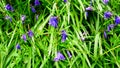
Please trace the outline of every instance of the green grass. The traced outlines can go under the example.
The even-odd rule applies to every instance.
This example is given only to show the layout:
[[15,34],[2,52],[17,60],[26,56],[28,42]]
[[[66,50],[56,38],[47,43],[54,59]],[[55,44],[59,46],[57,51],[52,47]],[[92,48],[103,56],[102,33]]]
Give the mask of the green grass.
[[[93,6],[93,11],[91,11],[87,19],[85,15],[85,8],[89,6],[90,2],[90,0],[70,0],[66,3],[65,3],[61,0],[40,0],[42,5],[35,7],[37,12],[36,13],[32,13],[30,7],[31,3],[35,1],[25,0],[1,0],[0,3],[0,68],[120,68],[120,25],[117,26],[109,32],[107,32],[108,37],[109,38],[105,39],[103,34],[104,30],[106,30],[108,25],[111,24],[115,24],[114,19],[116,15],[120,16],[119,9],[120,4],[120,0],[110,0],[108,4],[107,5],[103,4],[102,0],[92,0]],[[53,26],[48,25],[49,20],[51,16],[57,16],[58,18],[58,26],[57,28],[51,27]],[[57,55],[57,51],[59,51],[64,54],[66,58],[64,61],[60,61],[56,62],[53,61],[55,56]],[[34,36],[31,38],[27,36],[27,42],[24,42],[21,38],[22,34],[26,34],[27,35],[28,30],[32,30],[34,32]],[[61,42],[61,30],[65,30],[68,36],[66,41],[65,42]],[[112,18],[105,20],[103,15],[105,11],[111,11],[113,14]],[[4,6],[8,3],[12,5],[15,11],[13,12],[5,10]],[[22,15],[26,15],[26,19],[24,25],[20,19],[21,14]],[[22,48],[20,50],[16,50],[15,46],[18,42]],[[66,52],[66,49],[70,51],[72,55],[72,58],[68,58],[68,56]],[[12,22],[3,18],[7,15],[12,18]],[[36,21],[35,17],[38,13],[40,18]],[[85,40],[83,41],[81,40],[84,36]],[[83,35],[84,31],[87,34]]]

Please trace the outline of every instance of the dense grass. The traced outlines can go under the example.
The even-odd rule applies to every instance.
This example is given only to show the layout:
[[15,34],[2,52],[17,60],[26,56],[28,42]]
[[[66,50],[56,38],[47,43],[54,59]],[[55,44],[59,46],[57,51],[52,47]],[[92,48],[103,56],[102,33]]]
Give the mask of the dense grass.
[[[108,4],[104,4],[101,0],[92,0],[92,5],[93,11],[88,11],[88,17],[86,17],[85,10],[85,8],[89,6],[90,4],[90,0],[70,0],[66,3],[63,2],[65,1],[59,0],[40,0],[41,4],[40,5],[35,7],[36,11],[36,13],[32,13],[30,6],[34,4],[34,0],[33,1],[27,0],[0,0],[0,68],[53,68],[120,68],[120,26],[119,24],[113,29],[109,32],[107,32],[107,37],[105,40],[104,35],[104,30],[107,30],[107,26],[110,24],[114,24],[115,22],[114,23],[115,16],[119,16],[120,14],[120,10],[119,8],[120,4],[120,0],[110,0]],[[58,27],[56,28],[53,27],[48,24],[51,16],[57,16],[58,18]],[[55,56],[57,55],[57,51],[59,51],[64,55],[66,59],[64,60],[57,61],[57,62],[53,61]],[[65,42],[61,42],[61,30],[65,30],[68,36]],[[110,19],[104,19],[104,12],[106,11],[111,11],[113,15]],[[5,6],[6,4],[10,4],[14,8],[13,12],[5,10]],[[30,30],[31,30],[33,31],[34,35],[32,38],[28,37],[27,32]],[[27,42],[24,42],[24,40],[20,38],[23,34],[27,34]],[[24,24],[22,22],[20,16],[22,15],[26,15],[26,18]],[[66,50],[70,51],[72,55],[72,58],[69,58],[66,52]],[[5,19],[6,15],[11,17],[13,22],[9,22],[11,21]],[[19,43],[21,48],[17,50],[16,47],[17,43]],[[38,20],[35,19],[36,15],[40,15],[39,16]],[[84,39],[86,40],[81,40]]]

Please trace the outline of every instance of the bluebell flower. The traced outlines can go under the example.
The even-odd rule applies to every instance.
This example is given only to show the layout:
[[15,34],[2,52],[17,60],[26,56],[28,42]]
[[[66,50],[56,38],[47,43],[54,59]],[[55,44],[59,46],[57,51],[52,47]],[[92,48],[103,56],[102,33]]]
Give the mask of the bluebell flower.
[[36,15],[36,20],[38,20],[39,16],[40,15]]
[[110,1],[108,0],[103,0],[103,3],[106,4]]
[[68,57],[71,58],[72,56],[70,52],[68,51],[67,50]]
[[110,12],[105,12],[104,14],[104,18],[107,19],[111,17],[112,15],[112,13]]
[[54,61],[65,60],[65,58],[63,54],[59,52],[57,52],[57,55],[54,59]]
[[24,22],[26,18],[26,16],[24,15],[21,16],[21,21]]
[[62,42],[66,42],[65,41],[67,37],[67,35],[65,31],[65,30],[62,30],[62,35],[61,33],[62,37]]
[[104,33],[104,38],[107,38],[107,34],[105,30]]
[[9,16],[5,16],[6,21],[7,20],[11,20],[9,21],[12,22],[12,18]]
[[21,48],[19,42],[18,44],[17,42],[16,49],[20,49]]
[[109,24],[107,28],[108,32],[115,27],[115,24],[111,24],[110,25]]
[[86,11],[92,11],[94,9],[90,6],[86,8]]
[[32,5],[31,9],[34,14],[36,11],[34,7]]
[[30,29],[28,32],[28,36],[31,37],[33,37],[34,34],[33,33]]
[[64,0],[65,3],[67,3],[67,0]]
[[25,43],[27,39],[26,37],[26,34],[23,34],[21,38],[24,40]]
[[14,11],[13,7],[9,4],[8,4],[5,6],[6,10],[13,11]]
[[88,12],[86,10],[85,14],[87,18],[88,16]]
[[49,25],[50,25],[56,28],[58,26],[58,22],[57,17],[53,16],[54,17],[51,17],[49,21]]
[[116,25],[120,24],[120,17],[118,16],[116,17],[115,18],[115,23]]
[[35,6],[41,5],[40,4],[39,0],[35,0],[34,2]]

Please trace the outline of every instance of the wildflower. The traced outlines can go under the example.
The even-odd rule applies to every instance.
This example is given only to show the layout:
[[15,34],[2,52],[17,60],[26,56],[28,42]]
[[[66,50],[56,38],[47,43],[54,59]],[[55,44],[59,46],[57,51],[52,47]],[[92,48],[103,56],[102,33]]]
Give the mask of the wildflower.
[[112,13],[110,12],[105,12],[104,14],[104,18],[107,19],[111,17],[112,15]]
[[25,14],[24,16],[23,14],[21,17],[22,22],[24,22],[26,18]]
[[107,34],[105,30],[104,33],[104,38],[107,38]]
[[118,16],[116,17],[115,18],[115,23],[116,25],[120,24],[120,17]]
[[54,17],[51,17],[49,21],[49,25],[50,25],[56,28],[58,26],[58,22],[57,17],[53,16]]
[[18,43],[17,42],[16,49],[20,49],[20,44]]
[[88,12],[86,10],[85,14],[87,18],[88,16]]
[[41,5],[40,4],[39,0],[35,0],[34,2],[35,6]]
[[80,38],[82,39],[80,40],[85,41],[85,38],[83,37]]
[[40,15],[36,15],[36,20],[38,20],[39,16]]
[[13,7],[9,4],[8,4],[5,6],[6,10],[13,11],[14,11]]
[[34,34],[33,33],[30,29],[28,32],[28,36],[31,37],[33,37]]
[[106,4],[110,1],[108,0],[103,0],[103,3]]
[[59,52],[57,52],[57,55],[54,59],[54,61],[65,60],[65,58],[63,54]]
[[24,40],[25,43],[27,39],[26,38],[26,34],[23,34],[21,38]]
[[11,20],[9,21],[12,22],[12,18],[9,16],[5,16],[6,21],[7,20]]
[[32,5],[31,9],[34,14],[36,11],[34,7]]
[[65,3],[67,3],[67,0],[64,0]]
[[62,35],[61,33],[62,37],[62,42],[66,42],[65,41],[67,37],[67,35],[65,31],[65,30],[62,30]]
[[91,6],[90,6],[86,8],[86,11],[92,11],[93,10]]
[[116,26],[113,24],[109,24],[111,25],[107,25],[109,26],[107,28],[108,32]]
[[68,57],[71,58],[72,56],[69,51],[67,51]]

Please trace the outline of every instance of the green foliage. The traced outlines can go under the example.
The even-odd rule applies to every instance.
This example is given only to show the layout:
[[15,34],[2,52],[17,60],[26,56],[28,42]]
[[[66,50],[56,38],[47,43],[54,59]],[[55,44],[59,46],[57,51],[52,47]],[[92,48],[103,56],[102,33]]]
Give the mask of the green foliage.
[[[63,0],[40,0],[41,4],[40,6],[36,6],[35,8],[37,12],[36,13],[32,13],[30,6],[34,4],[34,0],[0,0],[0,68],[53,68],[117,68],[115,67],[120,68],[120,25],[117,26],[109,32],[107,32],[108,37],[109,38],[105,39],[103,34],[104,30],[107,30],[107,26],[110,24],[115,24],[114,19],[116,15],[120,15],[119,11],[120,11],[119,7],[120,5],[120,0],[110,0],[108,4],[106,5],[101,1],[103,0],[92,0],[93,6],[93,11],[90,11],[88,17],[86,17],[85,12],[85,8],[89,6],[90,2],[91,1],[85,0],[70,0],[66,3],[65,4]],[[53,27],[48,24],[49,20],[51,16],[57,16],[58,18],[58,27],[56,28]],[[58,51],[62,52],[65,56],[66,59],[62,61],[54,62],[53,60],[57,53],[57,51]],[[28,30],[32,30],[34,34],[35,35],[31,38],[27,36],[27,42],[24,42],[21,38],[22,34],[26,34],[27,35]],[[105,20],[103,15],[105,11],[111,11],[113,14],[112,18]],[[61,42],[61,30],[65,30],[68,36],[67,35],[67,39],[65,42]],[[14,10],[13,12],[9,11],[8,11],[4,8],[7,3],[8,5],[8,3],[13,6]],[[26,15],[26,19],[24,25],[22,22],[20,16],[22,15]],[[70,51],[72,55],[72,58],[69,58],[66,52],[66,49]],[[6,14],[12,18],[12,22],[9,22],[11,21],[5,19]],[[16,44],[19,43],[21,48],[20,50],[16,50]],[[36,18],[35,18],[38,13],[39,17],[37,21]],[[86,38],[83,41],[82,38]],[[85,32],[85,35],[82,34]]]

